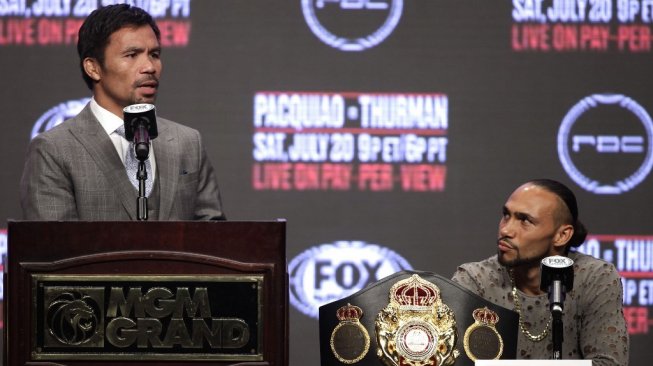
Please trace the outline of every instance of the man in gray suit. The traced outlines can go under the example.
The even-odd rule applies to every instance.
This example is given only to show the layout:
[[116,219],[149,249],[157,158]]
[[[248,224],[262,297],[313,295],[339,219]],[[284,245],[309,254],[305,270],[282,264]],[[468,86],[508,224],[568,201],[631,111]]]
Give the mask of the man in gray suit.
[[[99,8],[90,14],[79,30],[78,50],[83,78],[93,93],[93,99],[77,116],[34,138],[29,148],[20,186],[21,204],[25,220],[136,220],[136,199],[139,192],[130,181],[123,162],[131,144],[116,131],[123,123],[123,107],[138,103],[155,103],[162,66],[159,29],[151,16],[142,9],[121,4]],[[153,220],[225,220],[221,205],[220,193],[214,171],[207,157],[198,131],[162,118],[157,118],[158,137],[152,141],[149,157],[151,168],[147,175],[154,180],[148,202],[148,217]]]

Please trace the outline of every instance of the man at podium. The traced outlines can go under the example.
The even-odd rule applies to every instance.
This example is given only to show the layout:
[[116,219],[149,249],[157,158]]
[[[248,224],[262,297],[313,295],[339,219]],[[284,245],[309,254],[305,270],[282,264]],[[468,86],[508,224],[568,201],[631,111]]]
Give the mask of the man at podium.
[[489,301],[519,312],[519,332],[516,357],[526,359],[551,359],[553,349],[552,320],[547,293],[541,289],[540,265],[543,258],[553,256],[562,256],[573,260],[573,289],[566,294],[562,318],[563,330],[561,359],[591,359],[594,366],[627,365],[629,358],[629,338],[623,314],[621,280],[613,264],[570,250],[581,245],[587,234],[585,227],[579,220],[576,199],[572,191],[561,183],[546,178],[527,182],[515,190],[504,205],[498,231],[497,254],[480,262],[467,263],[459,266],[452,279]]
[[[136,219],[138,188],[141,184],[135,179],[137,162],[133,157],[133,145],[126,140],[123,119],[123,108],[136,104],[153,104],[156,99],[162,66],[159,28],[151,16],[142,9],[124,4],[100,7],[92,12],[80,28],[77,46],[83,78],[93,94],[92,100],[77,116],[34,138],[29,147],[20,186],[20,196],[24,220],[106,220],[119,221]],[[224,220],[218,183],[212,166],[208,159],[198,131],[162,118],[157,118],[158,137],[149,144],[149,154],[145,192],[147,217],[153,220]]]

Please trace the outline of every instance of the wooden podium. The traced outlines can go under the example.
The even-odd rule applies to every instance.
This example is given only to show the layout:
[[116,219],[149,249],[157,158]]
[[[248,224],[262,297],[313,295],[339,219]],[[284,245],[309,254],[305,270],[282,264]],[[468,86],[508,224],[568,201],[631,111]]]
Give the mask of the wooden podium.
[[288,288],[285,252],[285,222],[30,222],[10,221],[8,225],[8,263],[5,281],[5,365],[101,365],[105,366],[130,365],[288,365]]

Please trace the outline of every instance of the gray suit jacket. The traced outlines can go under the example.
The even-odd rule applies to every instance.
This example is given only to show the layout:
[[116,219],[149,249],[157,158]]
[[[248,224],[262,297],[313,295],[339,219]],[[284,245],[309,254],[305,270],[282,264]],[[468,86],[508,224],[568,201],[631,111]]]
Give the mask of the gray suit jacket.
[[[30,144],[20,185],[20,196],[24,220],[65,220],[110,221],[135,220],[137,191],[130,183],[123,164],[111,140],[87,105],[77,116],[34,138]],[[149,218],[153,220],[199,220],[224,219],[219,190],[214,171],[207,157],[198,131],[168,120],[157,118],[159,136],[152,141],[156,155],[157,175],[160,191],[159,217]]]

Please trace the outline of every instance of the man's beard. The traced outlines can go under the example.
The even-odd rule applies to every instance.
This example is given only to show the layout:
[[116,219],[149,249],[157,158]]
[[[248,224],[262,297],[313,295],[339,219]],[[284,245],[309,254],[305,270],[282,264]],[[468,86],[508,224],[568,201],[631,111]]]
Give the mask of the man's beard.
[[501,250],[497,249],[497,255],[499,263],[504,266],[508,268],[514,268],[522,266],[529,266],[540,265],[542,259],[546,257],[547,253],[533,257],[522,257],[520,251],[519,246],[513,244],[512,241],[508,240],[505,238],[501,238],[497,241],[504,241],[510,243],[512,248],[516,251],[516,258],[509,260],[505,260],[505,254]]
[[545,256],[534,258],[535,257],[521,258],[518,254],[517,258],[511,260],[507,260],[502,257],[501,253],[498,253],[498,259],[500,264],[508,268],[514,268],[522,266],[528,266],[539,265],[541,261]]
[[[141,95],[136,97],[136,93],[132,94],[130,98],[130,104],[140,104],[142,103],[155,104],[158,93],[158,88],[154,94],[146,96]],[[141,86],[147,83],[152,83],[152,82],[156,83],[157,89],[159,84],[159,80],[156,76],[152,75],[147,75],[134,82],[132,86],[136,90]]]

